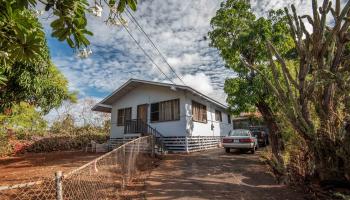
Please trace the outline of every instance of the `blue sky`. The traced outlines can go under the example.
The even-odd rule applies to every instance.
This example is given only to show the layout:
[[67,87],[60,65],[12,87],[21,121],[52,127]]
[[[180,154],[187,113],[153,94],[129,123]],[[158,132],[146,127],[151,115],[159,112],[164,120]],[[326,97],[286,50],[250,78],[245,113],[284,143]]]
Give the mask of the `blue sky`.
[[[204,93],[209,94],[218,89],[222,90],[224,79],[234,74],[226,69],[216,50],[208,46],[209,40],[203,40],[209,30],[210,18],[214,15],[219,6],[219,2],[214,0],[180,2],[171,0],[167,1],[140,1],[137,11],[134,15],[145,31],[151,38],[179,75],[184,79],[186,84],[200,90]],[[52,58],[54,62],[69,80],[71,90],[79,91],[79,98],[90,97],[99,99],[111,92],[130,78],[136,78],[157,81],[168,81],[140,50],[122,27],[108,26],[103,23],[104,17],[100,18],[89,16],[89,28],[95,35],[91,38],[93,55],[86,59],[75,58],[75,53],[64,43],[59,42],[55,39],[49,37],[48,41],[51,51]],[[128,22],[128,28],[135,37],[167,75],[179,83],[166,65],[144,36],[126,16],[124,17]]]
[[[193,0],[189,1],[167,0],[139,0],[137,11],[133,14],[145,31],[151,38],[178,74],[182,77],[186,84],[220,101],[225,103],[225,95],[223,91],[223,85],[226,78],[233,77],[234,73],[226,68],[216,49],[209,48],[209,40],[204,39],[210,29],[210,20],[220,6],[221,1],[213,0]],[[78,59],[68,45],[48,36],[49,45],[53,61],[69,81],[69,88],[73,91],[78,91],[80,100],[88,98],[99,100],[107,95],[130,78],[134,78],[157,81],[167,81],[136,45],[121,26],[109,26],[104,23],[108,10],[104,9],[102,18],[88,15],[88,27],[95,35],[90,38],[92,54],[88,59]],[[257,15],[265,15],[270,8],[281,8],[293,2],[301,13],[309,13],[311,6],[311,0],[291,0],[287,1],[281,0],[251,0],[252,6]],[[171,77],[175,82],[180,83],[171,72],[167,66],[144,36],[128,18],[124,16],[128,23],[129,30],[167,75]],[[51,31],[48,21],[42,19],[46,32],[50,35]]]
[[[210,29],[210,21],[219,7],[221,1],[208,0],[177,1],[173,0],[140,0],[138,6],[138,10],[134,14],[137,20],[162,52],[178,74],[185,79],[185,83],[217,99],[222,99],[223,93],[221,92],[217,98],[213,91],[222,91],[224,79],[234,76],[232,72],[226,69],[223,62],[215,49],[209,47],[209,41],[204,39]],[[163,75],[157,70],[127,34],[123,27],[105,25],[103,21],[108,9],[104,9],[102,18],[88,16],[89,28],[95,35],[90,38],[92,43],[91,47],[93,54],[88,58],[83,60],[76,57],[74,52],[64,43],[60,42],[53,38],[47,37],[53,61],[61,70],[69,80],[71,89],[79,92],[80,98],[89,97],[100,98],[108,94],[130,78],[135,78],[159,81],[167,81]],[[125,16],[130,31],[167,75],[177,81],[167,66],[160,58],[143,35],[129,19]],[[258,14],[263,14],[270,8],[286,6],[285,1],[262,1],[252,1],[253,7]],[[308,1],[291,1],[299,5],[309,5]]]

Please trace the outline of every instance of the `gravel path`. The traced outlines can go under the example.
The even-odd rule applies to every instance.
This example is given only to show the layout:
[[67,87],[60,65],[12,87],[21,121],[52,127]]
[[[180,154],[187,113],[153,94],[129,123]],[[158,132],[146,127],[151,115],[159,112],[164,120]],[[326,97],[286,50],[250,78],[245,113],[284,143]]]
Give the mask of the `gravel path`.
[[182,199],[190,200],[199,199],[219,199],[223,200],[227,199],[248,200],[262,200],[266,199],[271,200],[299,200],[304,199],[304,195],[292,188],[282,185],[276,184],[273,177],[269,174],[267,168],[259,159],[259,155],[233,153],[227,154],[222,148],[208,151],[195,153],[187,155],[168,155],[160,162],[160,166],[152,172],[146,184],[146,197],[151,200]]

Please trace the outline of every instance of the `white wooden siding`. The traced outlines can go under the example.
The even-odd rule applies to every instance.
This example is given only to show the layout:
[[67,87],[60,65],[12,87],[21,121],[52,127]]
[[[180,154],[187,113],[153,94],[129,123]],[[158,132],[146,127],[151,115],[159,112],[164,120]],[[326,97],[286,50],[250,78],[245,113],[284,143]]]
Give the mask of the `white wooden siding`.
[[[203,98],[196,96],[193,95],[187,92],[186,95],[186,106],[188,115],[187,118],[187,127],[191,127],[192,125],[192,130],[189,131],[191,132],[190,136],[224,136],[228,134],[228,133],[232,128],[232,124],[228,123],[227,115],[226,111],[212,103],[204,100]],[[195,101],[202,104],[207,106],[207,123],[196,122],[191,120],[192,110],[192,101]],[[215,110],[220,110],[222,114],[222,122],[216,121],[215,118]],[[214,125],[214,129],[212,131],[211,128],[212,123]]]
[[[134,136],[138,136],[134,134],[130,134],[124,135],[124,126],[117,126],[116,122],[118,109],[132,107],[132,119],[137,119],[137,106],[143,104],[149,104],[148,111],[148,123],[154,128],[155,128],[166,137],[173,136],[225,136],[232,128],[232,124],[229,124],[227,120],[227,115],[226,111],[212,103],[207,101],[200,97],[192,95],[192,93],[181,90],[174,91],[167,87],[164,87],[152,85],[143,85],[145,86],[140,86],[132,90],[122,97],[112,106],[111,123],[111,138],[120,138]],[[180,120],[176,121],[162,122],[150,123],[150,104],[153,103],[172,99],[180,99]],[[207,123],[192,122],[192,100],[207,106]],[[222,111],[222,122],[215,121],[215,109]],[[213,123],[214,129],[210,130]]]
[[[124,137],[124,126],[116,126],[117,110],[121,108],[132,107],[132,119],[137,119],[137,106],[143,104],[149,104],[148,111],[148,117],[149,123],[152,127],[157,129],[161,133],[165,136],[185,136],[186,130],[185,131],[186,121],[186,117],[184,93],[183,91],[174,91],[167,87],[153,86],[149,85],[145,85],[132,90],[123,97],[118,100],[112,107],[111,128],[111,137],[113,138]],[[175,121],[150,123],[150,104],[153,103],[174,99],[178,99],[176,98],[180,99],[180,120]],[[125,136],[130,136],[129,134]]]

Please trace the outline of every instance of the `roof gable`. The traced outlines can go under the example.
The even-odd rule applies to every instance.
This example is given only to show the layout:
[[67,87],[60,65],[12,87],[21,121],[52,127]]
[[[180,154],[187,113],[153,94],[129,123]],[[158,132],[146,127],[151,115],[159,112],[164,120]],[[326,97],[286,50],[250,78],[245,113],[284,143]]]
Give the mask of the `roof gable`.
[[168,87],[175,90],[179,89],[191,92],[192,94],[210,102],[223,109],[227,109],[227,106],[207,96],[188,86],[171,84],[167,83],[162,83],[158,82],[150,81],[135,79],[129,79],[129,80],[109,95],[100,102],[93,107],[92,110],[97,111],[105,112],[109,112],[110,113],[112,108],[112,104],[135,88],[146,84],[151,85],[164,87]]

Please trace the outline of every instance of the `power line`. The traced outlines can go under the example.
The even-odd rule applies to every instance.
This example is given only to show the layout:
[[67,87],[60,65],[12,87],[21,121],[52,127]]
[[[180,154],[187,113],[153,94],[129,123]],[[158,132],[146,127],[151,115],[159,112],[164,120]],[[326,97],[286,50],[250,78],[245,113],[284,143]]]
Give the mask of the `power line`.
[[118,16],[119,23],[120,22],[129,35],[137,45],[150,60],[158,69],[172,84],[175,84],[164,72],[155,62],[152,58],[142,47],[139,43],[134,37],[125,25],[119,18]]
[[171,70],[181,82],[185,85],[186,85],[185,83],[176,72],[173,67],[169,64],[167,60],[160,51],[148,35],[144,30],[141,25],[140,25],[136,19],[129,10],[128,7],[126,10],[129,15],[130,15],[132,19],[127,15],[126,16],[134,23],[135,23],[138,28],[146,37],[152,45],[157,51],[159,55],[160,55],[162,59],[168,66]]

